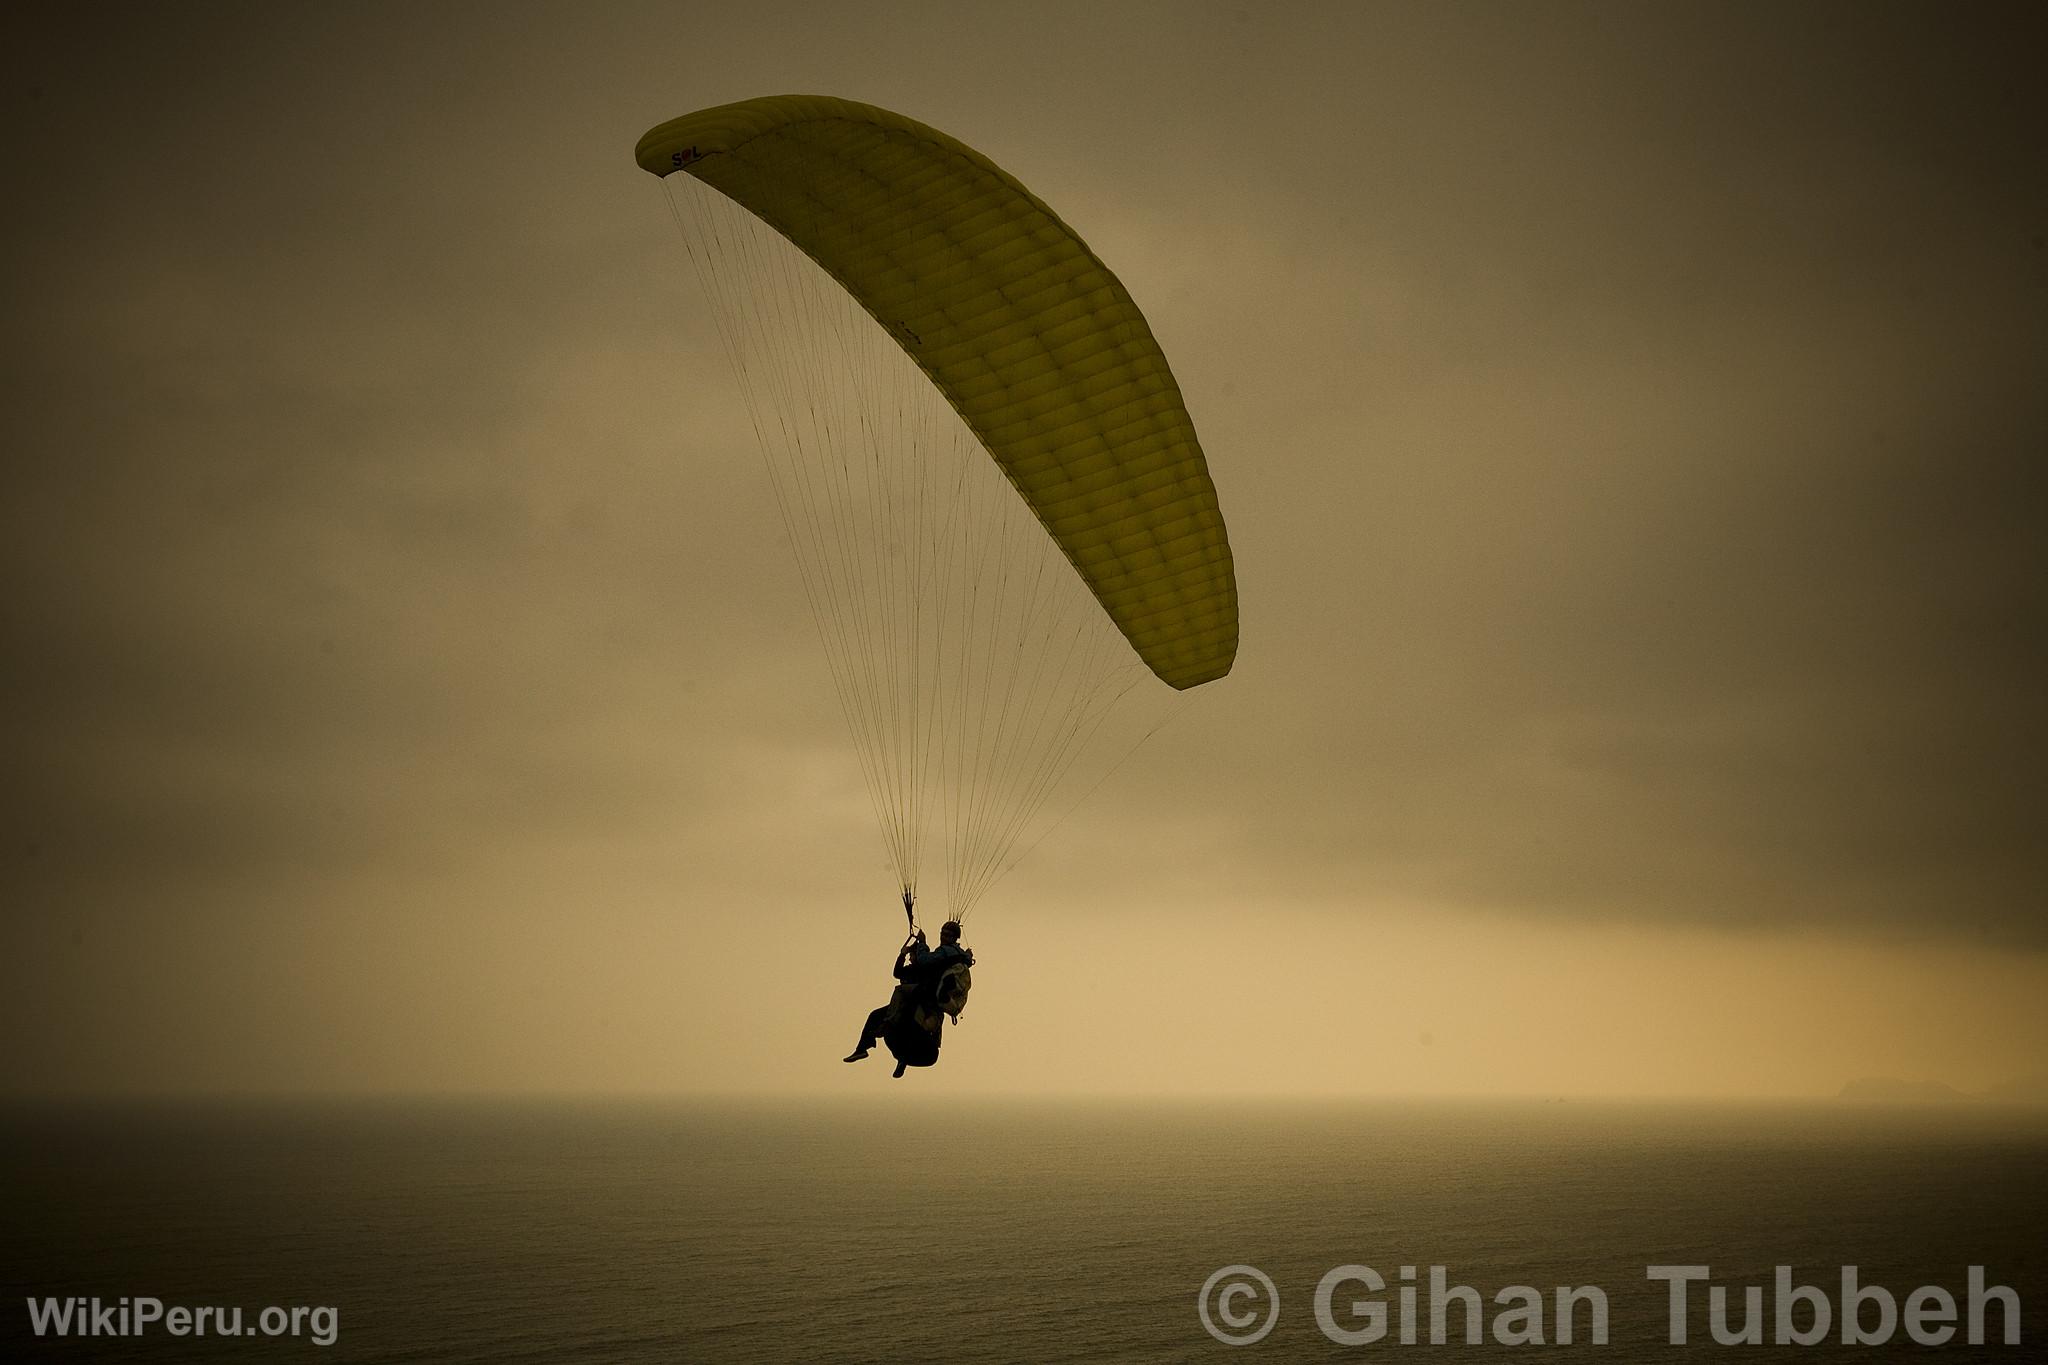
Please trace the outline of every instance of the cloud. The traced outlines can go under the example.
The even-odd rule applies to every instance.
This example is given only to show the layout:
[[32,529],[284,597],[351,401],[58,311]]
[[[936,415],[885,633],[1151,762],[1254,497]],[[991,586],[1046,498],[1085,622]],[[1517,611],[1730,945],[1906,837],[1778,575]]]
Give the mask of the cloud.
[[[428,12],[232,15],[31,34],[37,84],[3,134],[23,195],[4,226],[9,493],[0,520],[10,670],[0,678],[13,905],[134,916],[368,896],[571,848],[670,875],[677,846],[718,896],[756,879],[820,895],[814,859],[868,856],[858,790],[746,421],[652,185],[626,159],[636,133],[686,105],[804,86],[892,103],[983,146],[1062,209],[1145,304],[1203,433],[1235,541],[1245,617],[1242,658],[1034,855],[1041,880],[1218,902],[1284,899],[1347,915],[1397,901],[1527,918],[1929,936],[2042,948],[2042,606],[2044,190],[2028,166],[2039,82],[1992,25],[1823,8],[1755,24],[1724,11],[1300,11],[1294,24],[1174,8],[1058,15],[1100,42],[1045,46],[1039,7],[966,25],[915,12],[697,14],[676,44],[666,9],[474,28]],[[904,45],[887,72],[853,58],[882,29]],[[679,97],[675,51],[732,55],[692,71]]]

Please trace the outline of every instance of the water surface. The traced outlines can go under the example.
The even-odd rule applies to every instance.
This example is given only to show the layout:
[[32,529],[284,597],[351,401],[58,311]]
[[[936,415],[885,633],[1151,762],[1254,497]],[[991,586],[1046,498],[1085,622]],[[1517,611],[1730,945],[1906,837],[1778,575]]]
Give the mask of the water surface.
[[[0,1264],[10,1291],[4,1355],[29,1359],[490,1361],[1120,1361],[1364,1359],[1494,1360],[1529,1354],[1497,1344],[1340,1347],[1322,1334],[1310,1307],[1317,1281],[1335,1265],[1444,1267],[1487,1299],[1504,1286],[1600,1285],[1610,1298],[1610,1344],[1540,1352],[1606,1361],[1837,1356],[1844,1348],[1716,1347],[1708,1339],[1703,1290],[1691,1321],[1694,1349],[1665,1345],[1666,1289],[1643,1278],[1649,1264],[1707,1264],[1721,1283],[1768,1285],[1778,1263],[1833,1293],[1843,1264],[1901,1296],[1926,1283],[1963,1295],[1972,1263],[2020,1294],[2028,1346],[1866,1349],[1943,1361],[2029,1359],[2042,1330],[2048,1124],[2027,1111],[1532,1102],[1321,1105],[948,1104],[895,1096],[870,1103],[414,1102],[13,1107],[3,1115],[7,1215]],[[25,1297],[145,1295],[188,1305],[333,1305],[339,1318],[332,1347],[300,1339],[32,1339]],[[1233,1262],[1259,1266],[1278,1287],[1281,1315],[1264,1341],[1232,1351],[1205,1335],[1194,1302],[1210,1272]]]

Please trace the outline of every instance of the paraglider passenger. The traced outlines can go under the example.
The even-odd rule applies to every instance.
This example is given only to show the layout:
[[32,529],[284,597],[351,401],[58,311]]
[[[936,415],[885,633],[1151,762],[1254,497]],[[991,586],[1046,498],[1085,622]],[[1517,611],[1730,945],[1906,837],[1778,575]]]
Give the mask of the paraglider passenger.
[[[869,1013],[855,1051],[842,1060],[849,1063],[864,1059],[892,1024],[921,1004],[930,1004],[940,980],[951,967],[958,965],[973,966],[973,954],[960,944],[961,930],[960,922],[948,920],[940,929],[941,946],[931,949],[922,930],[917,930],[899,953],[892,971],[898,983],[889,1002]],[[896,1073],[899,1077],[905,1068],[899,1063]]]

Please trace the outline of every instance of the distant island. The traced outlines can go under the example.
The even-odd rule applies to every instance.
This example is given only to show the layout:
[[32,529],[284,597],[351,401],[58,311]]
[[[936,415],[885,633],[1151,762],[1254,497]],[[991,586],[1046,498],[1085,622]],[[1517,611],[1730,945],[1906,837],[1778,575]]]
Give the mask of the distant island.
[[1869,1077],[1852,1080],[1842,1087],[1837,1097],[1844,1101],[1896,1104],[1941,1104],[1963,1102],[1987,1102],[2007,1104],[2048,1105],[2048,1075],[2037,1075],[2006,1081],[1980,1092],[1966,1092],[1944,1082],[1932,1080],[1908,1080],[1890,1077]]

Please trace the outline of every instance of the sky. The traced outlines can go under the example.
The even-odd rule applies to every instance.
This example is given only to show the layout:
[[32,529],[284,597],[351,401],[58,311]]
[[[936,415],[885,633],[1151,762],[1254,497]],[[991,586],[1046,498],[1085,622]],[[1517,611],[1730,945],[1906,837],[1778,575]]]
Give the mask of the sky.
[[1239,662],[1130,759],[976,909],[974,1007],[920,1087],[963,1094],[1822,1096],[1865,1074],[1988,1086],[2036,1071],[2048,1039],[2042,715],[2048,207],[2031,134],[2044,112],[2020,8],[1872,5],[768,5],[202,7],[29,21],[6,55],[4,641],[0,1089],[10,1093],[601,1092],[839,1094],[888,1082],[837,1059],[886,987],[901,914],[738,391],[658,185],[631,161],[640,133],[689,110],[765,94],[828,93],[896,109],[972,144],[1054,206],[1130,288],[1174,367],[1218,487],[1238,570]]

